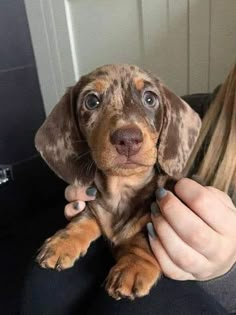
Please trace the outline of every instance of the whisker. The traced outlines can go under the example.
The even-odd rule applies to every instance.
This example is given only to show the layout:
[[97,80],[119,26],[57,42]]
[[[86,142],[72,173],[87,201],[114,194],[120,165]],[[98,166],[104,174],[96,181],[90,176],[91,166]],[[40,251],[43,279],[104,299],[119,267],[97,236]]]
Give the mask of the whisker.
[[88,152],[83,152],[79,154],[74,156],[75,160],[77,160],[77,161],[81,159],[83,157],[91,153],[89,152],[91,151],[86,151]]
[[85,168],[84,166],[85,170],[85,175],[88,176],[87,172],[89,164],[90,164],[89,161],[86,161]]
[[92,160],[89,167],[88,174],[90,175],[91,170],[92,172],[93,166],[94,165],[95,165],[94,161]]
[[89,176],[89,172],[90,168],[92,162],[90,161],[88,161],[88,163],[86,167],[86,175]]
[[83,161],[80,168],[78,176],[81,177],[82,177],[84,170],[86,167],[88,161]]

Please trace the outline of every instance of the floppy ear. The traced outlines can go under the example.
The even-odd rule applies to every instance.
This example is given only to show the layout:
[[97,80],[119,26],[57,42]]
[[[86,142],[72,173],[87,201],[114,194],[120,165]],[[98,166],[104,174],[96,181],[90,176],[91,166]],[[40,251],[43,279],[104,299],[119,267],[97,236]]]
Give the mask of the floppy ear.
[[37,132],[35,139],[35,144],[36,148],[40,153],[43,158],[54,172],[60,177],[68,183],[74,183],[76,179],[83,185],[87,185],[93,180],[94,172],[90,170],[89,174],[84,173],[89,163],[92,163],[89,148],[78,125],[78,121],[76,118],[76,105],[78,93],[79,86],[77,84],[75,87],[69,88],[65,94],[49,115],[43,124]]
[[162,92],[164,107],[164,117],[161,134],[160,133],[158,148],[158,162],[163,171],[170,176],[177,176],[183,171],[186,164],[199,135],[201,125],[201,121],[197,113],[192,110],[190,106],[166,87],[162,85]]

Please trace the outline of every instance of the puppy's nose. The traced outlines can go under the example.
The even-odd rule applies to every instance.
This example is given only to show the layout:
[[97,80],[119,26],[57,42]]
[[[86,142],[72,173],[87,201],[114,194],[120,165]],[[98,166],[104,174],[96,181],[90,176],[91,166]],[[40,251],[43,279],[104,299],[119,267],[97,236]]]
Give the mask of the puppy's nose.
[[134,155],[138,153],[141,147],[143,140],[143,135],[140,129],[136,127],[124,127],[117,130],[112,134],[110,139],[111,143],[115,146],[118,153],[122,155],[129,156],[130,156]]

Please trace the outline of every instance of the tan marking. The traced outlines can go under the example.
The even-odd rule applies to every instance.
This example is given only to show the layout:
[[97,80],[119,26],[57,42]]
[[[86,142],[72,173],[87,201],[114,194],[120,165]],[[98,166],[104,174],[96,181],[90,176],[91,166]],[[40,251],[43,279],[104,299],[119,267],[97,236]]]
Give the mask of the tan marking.
[[144,87],[144,80],[142,78],[136,77],[134,79],[134,83],[137,90],[142,90]]
[[93,92],[93,90],[99,92],[97,93],[101,93],[103,92],[109,87],[110,83],[110,81],[108,80],[96,80],[94,81],[93,81],[87,84],[83,89],[83,93],[87,93],[85,92],[90,91],[92,90]]
[[102,93],[105,89],[105,86],[104,81],[96,81],[95,84],[95,88],[98,93]]
[[112,268],[107,278],[106,290],[108,291],[108,294],[117,300],[125,296],[132,300],[135,298],[147,295],[152,287],[161,276],[161,269],[157,261],[150,250],[147,239],[143,235],[142,233],[138,233],[133,239],[129,240],[117,249],[116,253],[118,260],[117,264]]
[[101,235],[101,231],[95,219],[90,217],[85,216],[86,211],[85,209],[83,213],[79,218],[77,217],[72,220],[70,224],[68,224],[66,228],[57,232],[54,236],[46,240],[42,247],[40,252],[37,257],[37,260],[43,268],[48,268],[57,269],[58,271],[72,267],[77,259],[81,256],[85,255],[90,244]]

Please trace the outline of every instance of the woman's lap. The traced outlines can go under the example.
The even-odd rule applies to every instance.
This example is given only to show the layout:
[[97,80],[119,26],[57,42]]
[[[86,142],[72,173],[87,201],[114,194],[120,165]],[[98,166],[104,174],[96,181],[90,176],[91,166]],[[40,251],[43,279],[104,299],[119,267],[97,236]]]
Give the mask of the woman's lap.
[[174,281],[163,277],[156,286],[152,290],[149,295],[132,301],[124,299],[116,301],[107,295],[104,290],[100,290],[96,297],[86,315],[93,315],[97,314],[102,315],[204,315],[227,315],[228,313],[213,299],[208,295],[198,286],[196,282],[186,282]]
[[[101,286],[110,268],[114,262],[106,245],[103,239],[99,239],[91,245],[86,256],[81,258],[74,266],[74,267],[60,272],[47,269],[43,269],[33,262],[26,277],[22,301],[22,315],[46,315],[62,315],[83,314]],[[78,314],[78,309],[80,310]]]
[[91,246],[86,256],[78,261],[73,268],[60,272],[43,269],[35,264],[32,265],[26,279],[25,288],[23,294],[22,311],[21,315],[65,315],[84,314],[91,315],[95,314],[118,315],[134,314],[143,315],[153,314],[170,315],[174,314],[189,315],[201,314],[208,315],[226,315],[227,313],[216,301],[209,296],[198,286],[196,282],[182,282],[170,280],[163,277],[149,295],[145,297],[131,301],[125,299],[116,301],[108,296],[104,290],[102,284],[114,262],[104,241],[100,239]]

